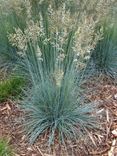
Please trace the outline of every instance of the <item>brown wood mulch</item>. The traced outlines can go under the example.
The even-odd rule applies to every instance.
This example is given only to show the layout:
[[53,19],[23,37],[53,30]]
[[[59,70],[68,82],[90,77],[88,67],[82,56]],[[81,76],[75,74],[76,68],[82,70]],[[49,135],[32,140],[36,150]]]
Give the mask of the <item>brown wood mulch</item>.
[[[67,147],[59,147],[59,145],[58,144],[52,148],[52,150],[48,149],[48,148],[45,142],[47,136],[46,135],[44,136],[35,143],[35,145],[30,145],[26,139],[26,137],[23,132],[22,121],[21,119],[24,113],[18,108],[17,104],[14,103],[10,101],[6,102],[0,104],[0,138],[4,137],[8,139],[10,144],[14,150],[14,156],[68,156],[66,155],[73,156],[117,156],[117,86],[110,81],[105,81],[97,82],[97,84],[94,80],[94,82],[90,82],[86,84],[89,91],[88,92],[87,96],[90,101],[100,101],[99,111],[97,113],[101,114],[99,117],[103,119],[102,123],[100,123],[103,127],[103,131],[98,132],[94,134],[92,133],[88,134],[91,141],[86,143],[83,145],[79,143],[75,144],[68,142],[69,146]],[[70,149],[71,153],[69,151]]]

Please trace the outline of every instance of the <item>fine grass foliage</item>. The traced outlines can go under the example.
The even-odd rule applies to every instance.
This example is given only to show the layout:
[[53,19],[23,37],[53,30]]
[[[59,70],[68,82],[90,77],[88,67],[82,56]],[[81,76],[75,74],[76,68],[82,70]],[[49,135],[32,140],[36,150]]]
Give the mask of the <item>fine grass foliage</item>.
[[2,102],[10,98],[14,97],[18,97],[18,96],[21,92],[23,87],[25,86],[25,82],[23,78],[19,77],[14,77],[12,78],[8,78],[5,80],[1,80],[0,83],[0,102]]
[[53,78],[53,79],[49,76],[44,74],[43,76],[43,80],[42,80],[36,84],[36,86],[33,84],[32,88],[28,94],[27,98],[25,98],[22,104],[23,110],[27,111],[25,118],[25,123],[24,123],[26,130],[26,134],[28,135],[30,143],[34,143],[37,138],[41,135],[46,132],[48,132],[49,136],[49,145],[53,144],[55,140],[57,133],[60,144],[61,143],[65,143],[65,139],[76,140],[86,135],[88,130],[90,130],[94,128],[98,125],[96,117],[92,114],[96,109],[95,105],[89,104],[82,104],[78,95],[79,87],[78,85],[77,87],[77,81],[75,81],[75,74],[71,68],[70,70],[66,70],[66,72],[62,78],[61,80],[61,76],[60,73]]
[[5,139],[0,139],[0,156],[13,156],[14,155],[13,152],[12,148],[10,147],[7,140]]

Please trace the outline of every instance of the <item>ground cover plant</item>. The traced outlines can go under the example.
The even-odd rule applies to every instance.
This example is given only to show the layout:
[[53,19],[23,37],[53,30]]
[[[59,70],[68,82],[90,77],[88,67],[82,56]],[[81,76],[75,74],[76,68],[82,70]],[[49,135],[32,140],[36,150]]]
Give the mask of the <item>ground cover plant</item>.
[[14,97],[16,97],[14,98],[18,97],[22,90],[25,85],[25,81],[20,77],[10,77],[12,78],[8,78],[5,80],[1,80],[0,83],[0,102],[2,102]]
[[13,156],[13,151],[11,147],[9,145],[7,140],[5,139],[0,139],[0,156]]

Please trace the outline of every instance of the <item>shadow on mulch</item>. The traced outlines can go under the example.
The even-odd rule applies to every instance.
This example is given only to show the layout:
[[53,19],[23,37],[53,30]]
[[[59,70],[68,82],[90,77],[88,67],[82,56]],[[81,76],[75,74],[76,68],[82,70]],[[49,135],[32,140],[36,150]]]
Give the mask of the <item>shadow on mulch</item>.
[[0,138],[4,137],[9,139],[9,142],[12,146],[15,152],[15,156],[68,156],[117,156],[117,87],[110,81],[105,80],[107,81],[102,81],[97,83],[94,81],[89,82],[84,86],[87,87],[88,93],[86,94],[87,98],[91,101],[100,101],[100,105],[99,112],[97,112],[101,114],[100,117],[102,121],[101,123],[103,127],[103,131],[102,131],[95,133],[90,133],[89,138],[90,138],[90,142],[85,142],[85,146],[82,142],[74,143],[68,142],[68,146],[64,147],[60,147],[58,143],[56,143],[56,145],[52,147],[52,150],[49,150],[46,143],[47,138],[47,134],[38,140],[35,144],[31,146],[26,139],[26,137],[23,132],[23,130],[21,118],[23,117],[24,113],[19,109],[17,105],[12,102],[5,102],[1,104],[0,105]]

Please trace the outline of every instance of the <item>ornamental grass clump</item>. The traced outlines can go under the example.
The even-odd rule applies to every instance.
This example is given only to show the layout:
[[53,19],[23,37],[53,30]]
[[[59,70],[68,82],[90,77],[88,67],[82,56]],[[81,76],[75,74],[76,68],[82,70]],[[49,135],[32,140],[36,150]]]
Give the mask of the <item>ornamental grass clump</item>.
[[[13,1],[8,1],[10,0],[3,1],[1,0],[0,3],[0,25],[1,23],[0,32],[0,71],[1,69],[5,72],[11,73],[14,69],[16,66],[17,61],[19,56],[18,56],[17,52],[17,48],[12,46],[9,42],[8,38],[8,34],[14,32],[14,27],[19,27],[19,26],[23,27],[23,22],[21,22],[21,18],[13,11],[12,13],[10,10],[9,8],[12,8],[13,8],[14,5],[12,5]],[[18,11],[17,9],[19,8],[15,9]],[[8,9],[8,5],[9,7]],[[24,21],[23,19],[22,21]]]
[[[100,19],[100,5],[102,10],[102,3],[99,3],[97,10],[99,16],[94,16],[94,14],[90,14],[90,19],[85,10],[81,13],[80,11],[73,19],[70,13],[65,4],[60,7],[55,11],[50,4],[45,14],[39,11],[39,20],[36,22],[32,16],[31,4],[29,0],[25,0],[25,5],[27,17],[26,22],[26,26],[23,30],[20,28],[15,28],[14,33],[9,35],[9,40],[12,45],[18,48],[17,54],[22,58],[18,63],[20,71],[25,76],[30,80],[31,84],[29,90],[25,92],[24,98],[21,105],[22,109],[26,112],[24,123],[25,128],[27,136],[29,137],[30,143],[34,143],[39,136],[47,132],[49,145],[52,145],[54,142],[56,137],[58,137],[60,143],[65,143],[66,139],[75,140],[88,134],[87,132],[95,128],[97,128],[96,109],[95,105],[83,103],[79,93],[80,89],[80,85],[81,79],[78,74],[80,69],[81,72],[85,69],[86,63],[90,55],[90,51],[95,47],[97,41],[101,39],[102,34],[98,33],[95,33],[95,28]],[[84,2],[83,9],[87,6]]]
[[102,74],[106,75],[115,79],[117,78],[117,57],[116,59],[117,53],[117,25],[116,18],[113,19],[113,21],[111,17],[111,21],[110,19],[106,19],[106,20],[103,25],[103,39],[100,41],[98,43],[92,54],[91,60],[93,60],[93,64],[92,68],[94,68],[95,73],[99,74],[98,75]]

